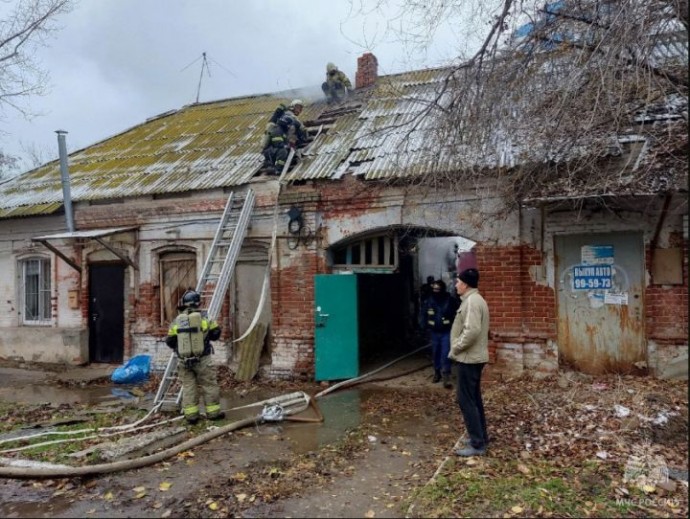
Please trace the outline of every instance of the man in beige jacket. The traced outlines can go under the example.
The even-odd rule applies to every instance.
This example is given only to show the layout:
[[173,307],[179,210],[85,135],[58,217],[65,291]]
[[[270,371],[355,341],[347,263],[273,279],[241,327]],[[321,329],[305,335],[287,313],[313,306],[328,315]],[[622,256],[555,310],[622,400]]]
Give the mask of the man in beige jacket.
[[459,273],[456,283],[456,290],[462,301],[455,317],[451,331],[449,357],[457,363],[457,402],[462,413],[469,438],[464,448],[456,450],[457,456],[476,456],[485,454],[489,442],[481,392],[481,373],[489,358],[488,347],[489,313],[487,303],[478,291],[479,272],[472,267]]

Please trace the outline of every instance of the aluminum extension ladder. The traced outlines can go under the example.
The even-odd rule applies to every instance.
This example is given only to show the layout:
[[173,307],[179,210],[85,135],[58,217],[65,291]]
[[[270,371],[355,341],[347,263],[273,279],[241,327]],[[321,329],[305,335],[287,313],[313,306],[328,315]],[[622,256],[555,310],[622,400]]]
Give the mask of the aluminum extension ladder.
[[[250,188],[245,197],[236,197],[233,191],[229,196],[218,226],[209,252],[195,290],[201,295],[202,307],[207,308],[207,317],[211,320],[217,320],[223,305],[224,299],[249,225],[255,202],[255,194]],[[179,409],[182,398],[182,387],[176,388],[178,358],[176,354],[172,353],[165,370],[154,400],[154,407],[170,409]]]

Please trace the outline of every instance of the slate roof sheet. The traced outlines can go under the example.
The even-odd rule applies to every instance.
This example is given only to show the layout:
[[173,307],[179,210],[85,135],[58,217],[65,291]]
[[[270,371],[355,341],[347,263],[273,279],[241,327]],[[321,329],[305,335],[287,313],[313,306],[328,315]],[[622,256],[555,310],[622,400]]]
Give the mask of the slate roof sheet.
[[[262,164],[260,142],[268,119],[277,105],[298,96],[294,91],[279,94],[250,96],[190,105],[154,117],[117,135],[70,154],[69,165],[72,199],[77,202],[104,199],[115,199],[236,186],[248,183]],[[456,147],[445,151],[434,145],[433,127],[435,122],[432,117],[418,118],[427,106],[438,98],[449,68],[436,68],[380,77],[375,87],[355,91],[349,103],[357,108],[337,117],[310,147],[308,156],[288,174],[287,180],[336,179],[348,174],[356,175],[366,180],[382,180],[429,172],[433,166],[436,170],[449,171],[468,165],[484,167],[513,166],[520,160],[520,144],[512,136],[496,137],[500,144],[490,151],[481,153]],[[57,160],[0,184],[0,218],[46,214],[59,210],[62,205],[62,189],[59,165]],[[303,121],[315,120],[331,108],[322,100],[307,104],[299,118]],[[687,113],[687,97],[673,110]],[[645,119],[659,115],[646,113],[639,116]]]

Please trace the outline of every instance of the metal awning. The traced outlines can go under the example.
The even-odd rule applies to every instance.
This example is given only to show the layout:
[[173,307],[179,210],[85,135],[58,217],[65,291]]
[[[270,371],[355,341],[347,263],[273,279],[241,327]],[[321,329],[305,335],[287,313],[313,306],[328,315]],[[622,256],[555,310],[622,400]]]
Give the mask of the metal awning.
[[89,230],[60,233],[36,237],[32,238],[33,241],[40,241],[58,239],[87,238],[85,239],[93,238],[93,239],[119,233],[138,229],[137,225],[130,227],[124,227],[101,229],[95,229]]
[[58,249],[50,243],[50,240],[67,239],[91,239],[95,240],[129,265],[138,271],[138,266],[129,257],[114,249],[101,238],[108,236],[138,229],[137,225],[129,227],[122,227],[102,229],[94,229],[82,231],[77,231],[53,234],[49,235],[34,237],[32,241],[41,243],[58,256],[74,269],[81,273],[81,266],[77,265],[72,259],[66,256]]

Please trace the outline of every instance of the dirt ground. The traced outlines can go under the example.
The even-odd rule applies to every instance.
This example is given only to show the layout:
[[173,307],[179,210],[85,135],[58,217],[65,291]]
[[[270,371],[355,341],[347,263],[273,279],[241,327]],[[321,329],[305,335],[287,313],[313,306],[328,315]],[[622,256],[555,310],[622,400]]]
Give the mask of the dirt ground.
[[[463,435],[463,425],[453,391],[431,383],[431,368],[424,363],[410,361],[354,387],[337,390],[317,401],[326,419],[322,425],[288,422],[259,424],[236,431],[150,467],[89,478],[42,480],[0,479],[0,515],[7,517],[370,517],[439,516],[439,512],[416,500],[437,479],[458,472],[453,447]],[[620,480],[632,446],[650,444],[677,478],[665,495],[682,501],[683,507],[672,510],[687,513],[687,455],[688,419],[687,382],[666,382],[643,378],[610,376],[597,378],[566,372],[545,380],[519,379],[505,382],[489,373],[485,385],[485,403],[493,442],[488,455],[492,462],[508,466],[525,454],[562,467],[579,460],[600,465],[610,476],[607,481]],[[326,389],[322,384],[270,382],[239,386],[225,381],[224,390],[244,394],[249,401],[258,389],[280,394],[299,389],[313,395]],[[440,515],[465,516],[469,509],[457,495],[458,508]],[[517,517],[521,514],[498,508],[484,515]],[[485,479],[491,475],[478,473],[477,477]],[[625,415],[615,405],[629,410]]]

